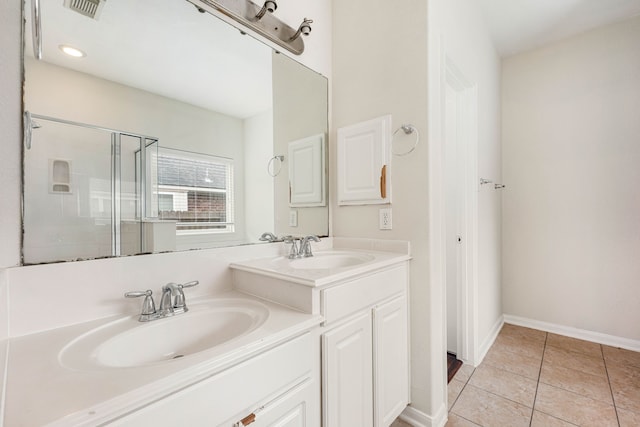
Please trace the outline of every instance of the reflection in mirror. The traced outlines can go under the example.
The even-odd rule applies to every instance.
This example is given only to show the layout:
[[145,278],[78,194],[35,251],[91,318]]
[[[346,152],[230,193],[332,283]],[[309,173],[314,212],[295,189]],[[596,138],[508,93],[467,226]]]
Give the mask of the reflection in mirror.
[[[286,152],[289,142],[327,133],[327,79],[210,15],[198,13],[191,3],[172,0],[139,0],[135,2],[106,2],[96,20],[65,7],[63,1],[41,3],[43,56],[39,62],[32,57],[30,13],[25,24],[25,108],[34,118],[24,125],[31,131],[30,146],[24,145],[24,234],[23,255],[25,264],[257,243],[262,232],[298,235],[328,235],[328,207],[297,207],[298,226],[289,227],[289,171]],[[270,177],[267,165],[274,155],[285,155],[284,166],[276,177]],[[82,50],[85,56],[71,57],[64,54],[61,45],[70,45]],[[322,168],[326,178],[325,149]]]
[[326,202],[324,185],[325,179],[324,172],[325,146],[323,133],[289,143],[288,154],[289,152],[289,167],[290,207],[297,207],[325,206]]

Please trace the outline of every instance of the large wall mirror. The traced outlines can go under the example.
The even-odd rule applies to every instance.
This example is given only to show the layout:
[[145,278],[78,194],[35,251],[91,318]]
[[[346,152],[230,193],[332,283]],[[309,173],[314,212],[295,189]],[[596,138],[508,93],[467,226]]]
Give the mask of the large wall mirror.
[[[291,203],[288,160],[289,144],[314,136],[326,141],[328,101],[327,79],[208,13],[202,13],[186,0],[103,1],[95,18],[66,5],[76,3],[63,0],[40,2],[42,59],[34,59],[30,2],[25,3],[25,112],[23,258],[25,264],[53,262],[258,243],[261,234],[268,231],[280,235],[328,235],[328,205],[304,207]],[[290,222],[290,210],[295,210],[296,224]],[[322,163],[324,181],[327,161]],[[320,191],[326,192],[326,181]]]

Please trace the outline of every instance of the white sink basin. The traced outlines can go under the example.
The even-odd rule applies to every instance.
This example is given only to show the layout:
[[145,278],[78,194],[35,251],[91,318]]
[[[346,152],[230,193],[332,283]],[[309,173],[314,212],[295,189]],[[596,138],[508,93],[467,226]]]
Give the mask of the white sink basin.
[[155,320],[147,323],[138,322],[136,318],[128,317],[114,321],[86,333],[69,343],[60,353],[59,358],[62,365],[71,369],[117,368],[136,367],[170,362],[212,348],[249,333],[265,322],[269,315],[268,308],[258,302],[239,299],[220,299],[190,306],[188,312],[172,317]]
[[375,257],[369,254],[343,251],[321,251],[314,253],[313,257],[294,259],[285,259],[289,267],[296,269],[336,269],[354,266],[372,261]]

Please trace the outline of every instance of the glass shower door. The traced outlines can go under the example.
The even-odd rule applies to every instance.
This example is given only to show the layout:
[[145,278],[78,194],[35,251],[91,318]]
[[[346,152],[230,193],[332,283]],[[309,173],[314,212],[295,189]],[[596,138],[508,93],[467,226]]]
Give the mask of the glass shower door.
[[154,250],[154,246],[149,244],[148,234],[155,232],[149,221],[157,214],[157,139],[49,117],[33,115],[35,121],[30,121],[31,135],[27,140],[24,156],[25,168],[30,173],[24,177],[24,228],[23,261],[27,264],[85,259],[137,254]]
[[25,149],[24,155],[25,169],[30,172],[24,176],[24,230],[23,255],[25,264],[104,257],[112,255],[112,237],[111,134],[100,130],[38,119],[38,127],[33,130],[30,149]]

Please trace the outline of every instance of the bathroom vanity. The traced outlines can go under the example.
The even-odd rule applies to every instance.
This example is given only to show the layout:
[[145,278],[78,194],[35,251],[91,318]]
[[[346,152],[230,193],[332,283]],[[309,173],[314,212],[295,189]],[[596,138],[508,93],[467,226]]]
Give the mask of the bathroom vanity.
[[366,426],[389,426],[409,403],[408,300],[409,249],[407,243],[372,241],[334,239],[334,247],[330,250],[316,253],[314,257],[292,260],[282,257],[274,259],[262,259],[232,264],[235,286],[244,292],[280,302],[302,310],[323,316],[324,321],[315,331],[321,343],[322,424],[326,427],[359,425]]
[[114,316],[18,337],[10,340],[7,386],[5,396],[5,426],[142,426],[206,425],[235,427],[248,426],[389,426],[409,402],[407,289],[409,253],[407,243],[333,238],[331,247],[316,252],[314,257],[289,259],[285,256],[273,256],[230,263],[233,290],[206,297],[187,298],[188,313],[149,322],[138,322],[138,314]]

